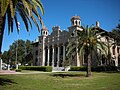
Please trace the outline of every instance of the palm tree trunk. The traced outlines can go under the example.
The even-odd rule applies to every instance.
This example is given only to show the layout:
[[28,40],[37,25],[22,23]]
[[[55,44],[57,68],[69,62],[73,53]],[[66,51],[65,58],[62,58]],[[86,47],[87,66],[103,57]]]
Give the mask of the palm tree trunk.
[[91,56],[89,52],[88,56],[87,67],[87,76],[86,74],[87,77],[91,76]]
[[2,43],[4,31],[5,21],[5,17],[6,16],[2,17],[1,10],[1,1],[0,4],[0,57],[1,59],[1,55],[2,51],[1,53]]
[[91,59],[92,53],[91,55],[90,48],[87,46],[86,45],[85,51],[87,58],[86,56],[87,60],[87,72],[86,76],[88,77],[91,76]]

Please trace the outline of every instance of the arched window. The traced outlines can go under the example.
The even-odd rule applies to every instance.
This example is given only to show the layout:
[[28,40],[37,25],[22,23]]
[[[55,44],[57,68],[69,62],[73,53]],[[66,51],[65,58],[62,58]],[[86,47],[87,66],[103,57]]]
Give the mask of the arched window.
[[106,59],[104,54],[102,54],[102,64],[105,64],[105,59]]
[[120,54],[118,57],[118,66],[120,66]]
[[46,31],[46,36],[48,34]]
[[71,36],[72,38],[74,35],[74,33],[72,33]]
[[38,50],[36,50],[36,55],[38,55]]
[[79,20],[79,26],[81,24]]
[[117,46],[117,53],[119,53],[119,48]]
[[115,55],[115,46],[113,46],[112,49],[113,55]]
[[76,26],[77,24],[77,19],[75,22]]
[[35,61],[35,65],[38,65],[38,59],[36,57]]

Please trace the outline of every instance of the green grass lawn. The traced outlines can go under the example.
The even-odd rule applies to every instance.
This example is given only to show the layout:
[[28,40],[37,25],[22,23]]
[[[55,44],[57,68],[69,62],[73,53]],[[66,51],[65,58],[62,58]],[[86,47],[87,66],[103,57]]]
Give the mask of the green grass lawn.
[[[85,72],[73,72],[68,74],[73,74],[77,76],[67,76],[63,78],[59,76],[54,76],[52,75],[57,73],[47,73],[33,74],[11,75],[0,75],[0,90],[120,90],[120,73],[92,73],[92,76],[90,77],[86,77],[84,76]],[[80,76],[77,75],[80,74]]]

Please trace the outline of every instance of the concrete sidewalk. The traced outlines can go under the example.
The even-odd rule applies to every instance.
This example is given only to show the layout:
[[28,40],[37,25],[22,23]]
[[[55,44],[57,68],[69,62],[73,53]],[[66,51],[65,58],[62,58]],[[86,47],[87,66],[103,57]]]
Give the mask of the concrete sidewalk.
[[0,74],[15,74],[16,72],[12,70],[0,70]]
[[46,73],[50,73],[52,72],[47,72],[35,71],[22,72],[18,72],[11,70],[1,70],[0,73],[0,75],[11,74],[33,74]]

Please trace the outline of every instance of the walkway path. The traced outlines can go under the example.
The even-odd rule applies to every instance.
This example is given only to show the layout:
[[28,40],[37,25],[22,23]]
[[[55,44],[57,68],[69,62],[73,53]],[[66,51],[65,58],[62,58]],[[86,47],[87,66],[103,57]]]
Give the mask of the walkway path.
[[47,72],[35,71],[31,71],[21,72],[17,72],[9,70],[1,70],[0,73],[0,75],[11,74],[33,74],[46,73],[50,73],[52,72]]

